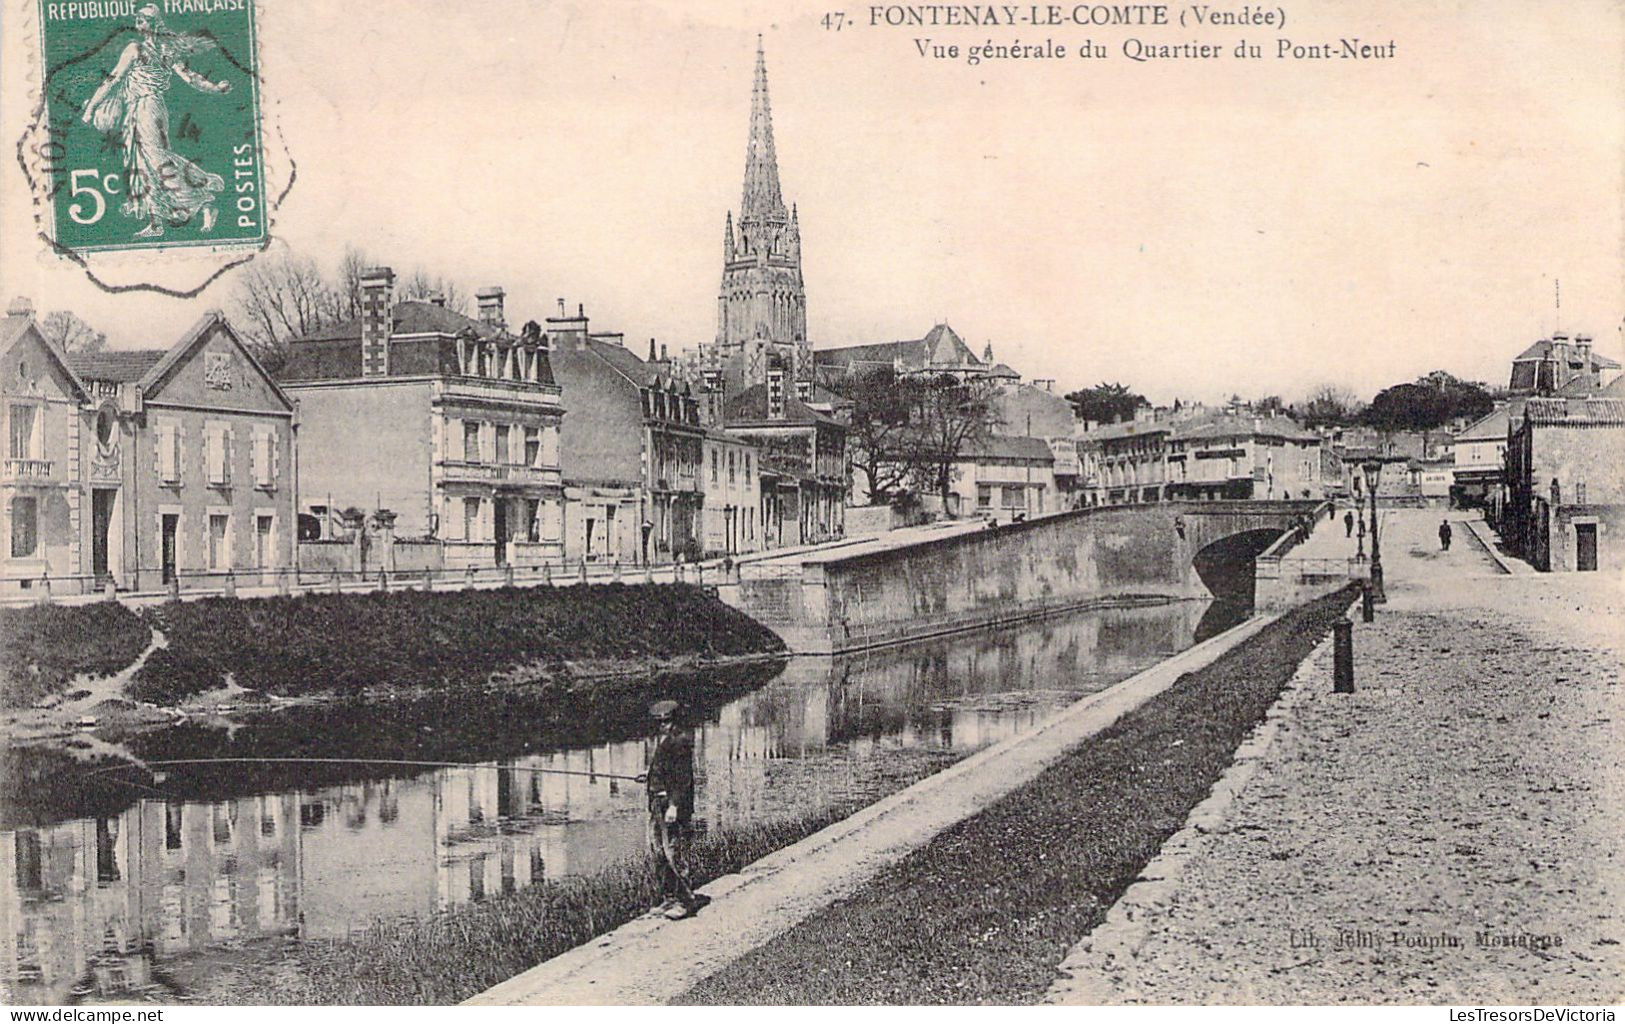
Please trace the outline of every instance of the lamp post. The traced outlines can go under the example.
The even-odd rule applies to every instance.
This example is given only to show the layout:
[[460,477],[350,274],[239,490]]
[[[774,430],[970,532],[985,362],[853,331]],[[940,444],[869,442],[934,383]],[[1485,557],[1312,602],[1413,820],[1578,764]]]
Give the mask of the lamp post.
[[1372,598],[1375,603],[1386,603],[1378,526],[1377,494],[1383,465],[1379,459],[1374,457],[1366,460],[1361,464],[1370,501],[1371,545],[1370,585],[1372,593]]

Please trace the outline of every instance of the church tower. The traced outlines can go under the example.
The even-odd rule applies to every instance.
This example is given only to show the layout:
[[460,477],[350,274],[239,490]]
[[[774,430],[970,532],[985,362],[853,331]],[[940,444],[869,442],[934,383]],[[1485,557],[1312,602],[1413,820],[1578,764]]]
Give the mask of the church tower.
[[807,334],[798,219],[794,206],[787,209],[780,191],[764,55],[759,37],[751,104],[750,125],[741,205],[736,223],[731,211],[725,220],[722,279],[718,302],[717,350],[731,377],[746,387],[765,382],[770,359],[774,356],[793,371],[793,380],[811,380],[812,364]]

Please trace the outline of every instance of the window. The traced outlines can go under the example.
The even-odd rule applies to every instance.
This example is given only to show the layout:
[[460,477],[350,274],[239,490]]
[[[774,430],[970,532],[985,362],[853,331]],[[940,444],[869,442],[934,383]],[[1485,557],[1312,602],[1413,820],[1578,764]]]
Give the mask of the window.
[[1017,509],[1025,507],[1024,487],[1017,485],[1006,485],[1003,489],[1004,507]]
[[985,484],[977,484],[977,507],[980,509],[986,509],[992,507],[992,489],[991,485]]
[[32,405],[14,404],[9,408],[10,436],[8,457],[12,459],[31,459],[36,458],[35,436],[36,410]]
[[272,567],[275,560],[274,553],[273,532],[274,516],[262,514],[256,517],[255,552],[255,567],[263,569]]
[[542,465],[550,467],[557,466],[559,461],[559,431],[556,425],[550,425],[543,429]]
[[744,469],[745,483],[747,487],[751,485],[752,481],[752,456],[747,452],[744,457]]
[[269,431],[261,431],[255,435],[253,456],[255,484],[261,488],[271,488],[274,484],[275,436]]
[[526,536],[527,540],[534,543],[540,541],[540,501],[536,499],[526,499],[527,529]]
[[717,484],[718,478],[719,452],[713,448],[711,452],[710,469],[710,480],[713,485]]
[[223,424],[210,424],[206,429],[206,447],[209,484],[225,485],[230,483],[231,437],[229,428]]
[[495,426],[495,462],[499,464],[505,464],[509,463],[510,437],[510,427],[504,424]]
[[157,442],[157,460],[159,476],[164,483],[179,483],[181,478],[180,434],[176,423],[159,423],[156,428]]
[[221,570],[229,567],[229,526],[230,518],[229,514],[210,514],[208,518],[209,522],[208,553],[208,569],[213,570]]
[[13,498],[10,505],[11,525],[11,557],[16,558],[32,557],[36,554],[38,537],[37,522],[37,498],[19,496]]
[[116,413],[112,407],[104,406],[99,410],[96,420],[96,434],[99,444],[104,448],[112,444],[116,422]]
[[481,499],[477,497],[466,497],[463,502],[463,538],[472,541],[479,539],[479,526],[481,506]]
[[525,465],[535,468],[540,468],[539,458],[541,453],[540,430],[535,427],[525,427],[524,432],[524,457]]
[[464,461],[470,463],[477,463],[481,462],[480,443],[480,424],[476,421],[463,421],[463,433],[464,437],[463,452]]
[[728,484],[732,485],[736,483],[735,466],[735,454],[731,449],[727,456]]

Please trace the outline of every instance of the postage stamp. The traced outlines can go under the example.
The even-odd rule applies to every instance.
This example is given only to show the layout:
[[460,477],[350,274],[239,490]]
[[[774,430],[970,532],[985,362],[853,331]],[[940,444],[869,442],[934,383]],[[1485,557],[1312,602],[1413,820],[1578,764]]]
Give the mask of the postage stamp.
[[261,245],[268,225],[253,0],[39,0],[43,137],[38,149],[46,207],[43,225],[59,248],[79,253],[203,246],[233,248]]

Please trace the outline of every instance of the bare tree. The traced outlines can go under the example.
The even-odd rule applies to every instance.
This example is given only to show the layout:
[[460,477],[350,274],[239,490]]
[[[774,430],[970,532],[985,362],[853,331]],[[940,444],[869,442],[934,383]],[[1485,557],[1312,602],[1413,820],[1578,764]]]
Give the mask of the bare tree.
[[75,314],[65,310],[57,310],[48,314],[38,323],[41,333],[62,350],[68,352],[97,352],[105,346],[107,339],[105,333],[98,330]]
[[336,278],[332,288],[333,318],[340,322],[358,318],[361,314],[361,280],[365,272],[371,264],[370,257],[360,248],[352,244],[346,246],[338,264]]
[[1305,423],[1312,425],[1326,424],[1345,425],[1354,423],[1363,406],[1353,391],[1340,385],[1327,383],[1313,389],[1302,405],[1293,410],[1300,414]]
[[924,380],[912,419],[913,433],[921,449],[916,472],[920,490],[930,489],[942,496],[946,507],[951,492],[954,464],[965,451],[988,438],[1000,423],[995,399],[999,382],[985,377],[958,379],[951,375],[942,375]]
[[452,280],[442,275],[432,275],[420,267],[405,276],[397,285],[397,298],[404,300],[428,301],[432,299],[442,299],[446,309],[466,315],[468,307],[468,297]]
[[248,265],[237,280],[233,298],[234,312],[233,321],[244,341],[264,364],[274,372],[285,362],[289,341],[335,322],[341,303],[335,301],[334,290],[324,278],[314,260],[290,251],[264,256]]

